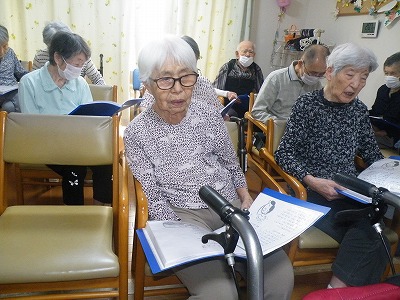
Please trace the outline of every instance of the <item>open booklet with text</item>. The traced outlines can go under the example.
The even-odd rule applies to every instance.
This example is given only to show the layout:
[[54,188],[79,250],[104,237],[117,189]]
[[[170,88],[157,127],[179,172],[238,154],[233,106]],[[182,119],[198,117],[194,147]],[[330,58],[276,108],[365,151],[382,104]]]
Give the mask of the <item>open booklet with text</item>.
[[[257,197],[249,210],[250,214],[249,222],[255,230],[259,239],[264,256],[265,255],[285,245],[302,233],[328,212],[330,208],[311,203],[265,188]],[[202,243],[202,236],[211,233],[208,229],[180,221],[148,221],[145,228],[136,230],[151,269],[154,274],[167,269],[190,262],[213,257],[224,256],[224,248],[212,239],[205,244]],[[240,238],[234,252],[235,256],[245,258],[247,254],[243,243]],[[219,233],[225,230],[225,225],[213,232]]]
[[[382,187],[387,189],[391,192],[399,196],[400,196],[400,156],[392,156],[394,157],[385,158],[377,161],[367,168],[360,173],[357,178],[370,183],[378,187]],[[338,190],[338,192],[354,200],[367,204],[372,202],[372,198],[361,194],[347,188],[343,190]]]

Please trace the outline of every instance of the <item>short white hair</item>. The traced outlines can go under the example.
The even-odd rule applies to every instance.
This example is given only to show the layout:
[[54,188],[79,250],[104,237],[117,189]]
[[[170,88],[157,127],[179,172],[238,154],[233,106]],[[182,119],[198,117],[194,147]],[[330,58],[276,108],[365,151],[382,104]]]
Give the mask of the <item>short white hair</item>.
[[178,65],[185,66],[197,74],[197,60],[193,50],[186,41],[179,37],[169,35],[164,38],[153,41],[144,46],[141,50],[138,57],[138,65],[140,76],[140,80],[145,83],[147,83],[152,73],[161,69],[162,65],[168,60],[170,59]]
[[368,68],[369,72],[372,72],[377,69],[378,65],[376,55],[369,49],[365,47],[362,47],[353,43],[344,43],[346,44],[341,44],[335,47],[327,59],[327,67],[331,67],[334,75],[339,72],[344,68],[348,66],[352,66],[356,69]]

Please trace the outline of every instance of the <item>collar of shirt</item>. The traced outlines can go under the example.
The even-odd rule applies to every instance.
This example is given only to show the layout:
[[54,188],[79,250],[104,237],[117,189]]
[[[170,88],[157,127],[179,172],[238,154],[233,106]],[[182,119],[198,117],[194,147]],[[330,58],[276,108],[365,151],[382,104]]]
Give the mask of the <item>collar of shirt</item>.
[[293,80],[301,81],[298,77],[295,71],[294,64],[296,62],[292,62],[288,68],[288,75],[290,79],[290,80],[294,81]]

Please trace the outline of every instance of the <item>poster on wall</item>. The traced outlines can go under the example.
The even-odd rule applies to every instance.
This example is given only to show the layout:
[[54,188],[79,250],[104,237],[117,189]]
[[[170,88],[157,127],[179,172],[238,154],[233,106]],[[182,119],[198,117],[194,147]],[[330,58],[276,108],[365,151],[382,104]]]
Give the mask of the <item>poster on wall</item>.
[[371,0],[367,1],[363,0],[336,0],[337,4],[336,5],[338,16],[368,14],[372,15],[375,14],[382,8],[389,3],[397,4],[397,0]]

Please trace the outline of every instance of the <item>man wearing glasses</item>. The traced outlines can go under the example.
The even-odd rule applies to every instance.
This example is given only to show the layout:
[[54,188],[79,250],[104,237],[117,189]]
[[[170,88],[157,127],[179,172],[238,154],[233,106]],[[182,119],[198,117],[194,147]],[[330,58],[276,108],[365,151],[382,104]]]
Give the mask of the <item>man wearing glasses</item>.
[[[247,95],[254,91],[257,94],[264,80],[263,74],[261,68],[254,62],[255,52],[255,46],[253,42],[249,41],[242,41],[238,46],[236,52],[235,51],[236,58],[229,61],[222,66],[213,84],[214,87],[221,90],[226,90],[235,92],[238,95]],[[248,111],[248,102],[246,107],[244,103],[235,103],[232,108],[236,113],[231,111],[227,114],[243,118],[245,112]],[[228,100],[227,98],[225,104],[227,104]]]
[[252,116],[260,121],[265,122],[270,118],[279,119],[287,119],[290,115],[293,104],[300,95],[322,88],[320,80],[325,77],[326,63],[326,58],[330,53],[328,48],[322,45],[314,44],[306,48],[300,60],[295,61],[288,67],[276,70],[270,73],[262,85],[258,94],[251,112]]

